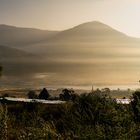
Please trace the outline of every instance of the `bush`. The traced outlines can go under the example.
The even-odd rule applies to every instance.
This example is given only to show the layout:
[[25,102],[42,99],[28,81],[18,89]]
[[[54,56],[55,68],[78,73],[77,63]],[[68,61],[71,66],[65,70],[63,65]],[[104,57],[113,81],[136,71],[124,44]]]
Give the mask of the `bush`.
[[8,128],[7,122],[8,122],[7,108],[7,107],[5,104],[4,106],[0,105],[0,139],[3,140],[7,140]]
[[126,105],[118,104],[114,101],[108,96],[104,94],[83,94],[78,97],[78,99],[73,102],[68,102],[64,104],[58,105],[48,105],[32,103],[28,103],[8,104],[8,107],[4,106],[0,106],[0,139],[4,140],[9,139],[17,139],[21,140],[30,139],[34,140],[39,139],[57,139],[62,140],[66,139],[73,140],[102,140],[100,139],[107,140],[125,140],[130,139],[132,140],[139,136],[140,132],[140,123],[135,119],[133,115],[137,115],[137,111],[133,113],[133,110],[137,109],[137,106],[139,106],[139,97],[138,99],[139,94],[138,93],[134,95],[134,99],[131,105]]

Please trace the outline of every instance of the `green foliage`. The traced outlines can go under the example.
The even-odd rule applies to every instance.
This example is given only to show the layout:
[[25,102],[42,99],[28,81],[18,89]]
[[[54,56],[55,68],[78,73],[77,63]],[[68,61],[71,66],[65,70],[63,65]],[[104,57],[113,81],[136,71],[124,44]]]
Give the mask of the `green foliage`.
[[31,140],[29,139],[36,140],[51,140],[60,139],[61,137],[61,135],[57,134],[56,129],[55,131],[55,127],[54,129],[51,124],[45,124],[47,123],[43,124],[41,128],[35,127],[27,127],[21,130],[20,131],[17,135],[17,136],[16,138],[20,140]]
[[140,91],[136,91],[133,95],[133,101],[131,102],[132,108],[134,113],[135,119],[137,122],[140,122]]
[[66,101],[70,101],[68,100],[75,101],[77,100],[79,96],[73,92],[75,91],[71,89],[63,89],[61,94],[59,96],[60,99]]
[[[60,132],[65,131],[66,131],[71,132],[72,138],[72,139],[76,137],[80,139],[110,139],[108,140],[117,139],[127,139],[131,137],[132,140],[134,136],[134,125],[132,118],[128,111],[126,107],[119,105],[118,105],[110,99],[110,98],[103,95],[103,96],[88,94],[89,95],[83,94],[80,98],[78,102],[73,104],[73,105],[67,113],[64,118],[63,121],[61,119],[61,124],[63,124],[63,130],[60,130]],[[66,136],[67,137],[68,137],[66,132],[65,132]],[[59,126],[58,129],[59,130]]]
[[0,105],[0,139],[3,140],[7,140],[7,135],[8,131],[7,133],[8,129],[7,131],[8,127],[7,124],[8,120],[7,111],[7,107],[5,104],[4,106]]
[[131,105],[126,105],[118,104],[105,94],[98,94],[93,93],[89,94],[83,94],[78,97],[74,102],[71,101],[61,105],[46,105],[34,103],[28,103],[8,104],[8,107],[0,105],[0,139],[7,140],[15,139],[18,140],[31,140],[29,139],[36,140],[75,140],[132,140],[139,136],[140,132],[140,123],[134,119],[135,111],[139,105],[139,94],[137,93],[134,94],[134,99]]

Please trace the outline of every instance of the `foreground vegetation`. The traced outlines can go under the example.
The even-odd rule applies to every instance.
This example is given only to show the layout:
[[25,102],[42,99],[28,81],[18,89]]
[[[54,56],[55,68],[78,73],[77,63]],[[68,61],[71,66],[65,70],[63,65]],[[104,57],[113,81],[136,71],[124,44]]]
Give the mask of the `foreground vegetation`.
[[[128,140],[139,139],[140,131],[140,92],[135,92],[133,95],[133,100],[131,104],[127,105],[118,104],[111,98],[105,94],[101,94],[95,93],[83,94],[79,96],[75,96],[65,104],[57,105],[46,105],[34,103],[15,103],[1,102],[0,109],[0,139],[3,140]],[[63,95],[60,96],[64,99],[66,97]]]

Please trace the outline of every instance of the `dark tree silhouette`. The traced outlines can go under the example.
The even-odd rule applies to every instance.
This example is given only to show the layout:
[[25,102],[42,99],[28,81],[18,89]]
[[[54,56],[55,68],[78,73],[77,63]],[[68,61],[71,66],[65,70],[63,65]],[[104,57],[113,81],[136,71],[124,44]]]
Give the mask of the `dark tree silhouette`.
[[103,87],[102,92],[109,93],[111,92],[109,88],[104,88]]
[[49,97],[50,96],[46,88],[43,88],[43,89],[40,93],[38,97],[39,99],[43,99],[47,100]]
[[[59,95],[61,100],[66,100],[64,101],[73,100],[77,97],[76,96],[74,93],[74,90],[70,89],[63,89],[62,92],[63,93]],[[75,96],[74,97],[74,95],[75,95]]]
[[0,66],[0,77],[2,74],[2,66]]
[[9,97],[9,95],[10,94],[6,93],[1,96],[3,97]]
[[37,99],[37,95],[35,91],[31,90],[32,91],[29,91],[27,95],[29,99]]
[[139,122],[140,122],[140,91],[136,91],[133,95],[131,103],[133,110],[135,118],[136,121]]
[[101,94],[102,93],[100,89],[98,87],[94,92],[94,94]]

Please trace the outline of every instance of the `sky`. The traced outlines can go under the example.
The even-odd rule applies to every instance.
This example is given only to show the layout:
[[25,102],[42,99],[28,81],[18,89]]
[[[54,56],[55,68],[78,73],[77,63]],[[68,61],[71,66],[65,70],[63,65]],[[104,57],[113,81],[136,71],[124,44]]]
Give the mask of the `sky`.
[[140,0],[0,0],[0,24],[5,24],[23,27],[31,27],[43,29],[54,30],[64,30],[86,22],[93,21],[99,21],[104,23],[128,35],[140,38]]

